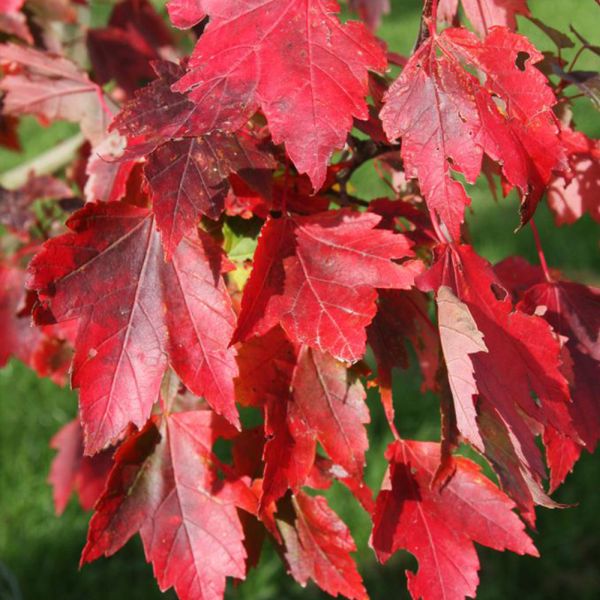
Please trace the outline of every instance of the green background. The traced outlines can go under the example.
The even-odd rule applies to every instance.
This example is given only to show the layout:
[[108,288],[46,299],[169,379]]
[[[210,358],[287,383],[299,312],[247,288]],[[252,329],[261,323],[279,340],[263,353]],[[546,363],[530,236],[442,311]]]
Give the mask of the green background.
[[[53,453],[47,448],[51,436],[76,413],[76,395],[37,378],[21,364],[13,362],[0,372],[0,600],[20,598],[74,600],[175,598],[171,591],[164,597],[157,588],[137,537],[112,559],[102,559],[78,572],[78,558],[84,543],[88,518],[73,500],[60,520],[54,515],[47,475]],[[529,600],[600,599],[600,461],[586,453],[554,499],[574,506],[564,510],[539,510],[538,531],[531,533],[542,557],[537,559],[479,549],[482,566],[478,598],[488,600],[525,598]],[[535,264],[536,256],[530,229],[512,233],[517,224],[517,199],[512,196],[495,204],[483,184],[471,189],[474,200],[469,216],[474,247],[489,260],[496,261],[512,254],[522,254]],[[598,250],[598,227],[587,216],[571,227],[555,228],[549,210],[542,204],[536,217],[549,263],[572,278],[591,284],[600,282],[600,254]],[[369,519],[342,487],[334,487],[329,494],[331,503],[351,527],[359,548],[357,559],[372,599],[407,598],[404,569],[417,567],[409,554],[398,553],[386,566],[377,565],[368,547]],[[266,546],[259,569],[252,571],[241,586],[228,585],[229,599],[267,600],[287,598],[311,599],[328,597],[310,583],[305,590],[290,580],[272,549]],[[417,371],[396,374],[394,389],[402,436],[417,439],[438,438],[438,402],[433,396],[420,394]],[[545,23],[566,31],[571,23],[592,42],[597,43],[598,8],[594,0],[529,0],[533,14]],[[409,54],[418,30],[420,0],[396,0],[380,32],[394,51]],[[25,148],[23,155],[0,151],[0,173],[11,168],[60,142],[74,130],[70,125],[58,124],[46,129],[27,119],[20,130]],[[369,428],[368,482],[377,490],[384,470],[383,451],[390,440],[375,394],[368,396],[374,419]],[[600,135],[600,121],[588,100],[575,101],[577,126],[593,138]],[[360,194],[368,198],[385,193],[366,168],[352,182]],[[530,23],[520,18],[520,28],[542,49],[552,49],[551,43]],[[100,24],[110,8],[110,2],[92,2],[95,22]],[[598,58],[586,52],[577,68],[598,70]]]

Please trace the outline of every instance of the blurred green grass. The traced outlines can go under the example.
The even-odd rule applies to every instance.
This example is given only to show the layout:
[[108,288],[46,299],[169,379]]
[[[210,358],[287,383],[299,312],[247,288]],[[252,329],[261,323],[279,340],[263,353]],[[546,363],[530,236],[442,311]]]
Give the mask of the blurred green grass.
[[[6,567],[18,581],[24,598],[74,600],[175,598],[173,594],[162,595],[157,588],[137,537],[112,559],[102,559],[78,572],[78,558],[85,539],[88,518],[73,500],[60,520],[54,516],[50,489],[45,480],[53,453],[47,448],[51,436],[76,413],[76,395],[37,378],[24,367],[14,361],[0,373],[0,566]],[[600,500],[597,492],[600,479],[600,462],[586,453],[555,499],[578,506],[564,510],[539,510],[538,532],[532,534],[543,558],[537,559],[479,549],[482,565],[479,599],[490,600],[521,598],[532,600],[596,599],[600,597]],[[535,249],[529,228],[513,234],[518,221],[517,200],[512,196],[495,204],[484,185],[473,186],[473,206],[469,219],[474,247],[492,262],[517,253],[536,263]],[[536,216],[550,264],[574,278],[591,283],[600,281],[600,254],[598,250],[598,226],[586,217],[571,227],[556,229],[546,205],[541,206]],[[417,566],[411,556],[400,553],[384,566],[377,565],[368,547],[369,519],[345,490],[336,486],[329,494],[331,504],[349,524],[357,540],[359,566],[373,599],[408,598],[403,571]],[[266,546],[259,570],[253,570],[242,585],[228,587],[229,600],[318,599],[328,597],[310,583],[304,591],[286,576],[275,551]],[[436,439],[439,430],[438,403],[432,395],[419,393],[420,378],[414,369],[396,375],[394,389],[402,436],[418,439]],[[565,31],[571,22],[585,36],[598,43],[595,0],[565,0],[561,2],[530,0],[533,13],[543,21]],[[0,151],[0,172],[12,168],[67,137],[74,129],[64,123],[43,129],[32,119],[25,119],[21,129],[24,154]],[[396,0],[380,32],[392,49],[407,54],[413,46],[419,22],[420,0]],[[374,421],[369,425],[368,483],[377,490],[384,472],[383,452],[390,439],[375,393],[368,394]],[[586,100],[577,102],[575,115],[580,128],[591,136],[600,137],[600,119]],[[386,192],[365,168],[353,183],[364,197],[375,197]],[[520,27],[543,50],[552,46],[534,26],[521,18]],[[108,1],[95,1],[96,23],[106,17]],[[598,69],[597,59],[586,53],[579,64],[582,69]],[[0,581],[0,599],[11,598]]]

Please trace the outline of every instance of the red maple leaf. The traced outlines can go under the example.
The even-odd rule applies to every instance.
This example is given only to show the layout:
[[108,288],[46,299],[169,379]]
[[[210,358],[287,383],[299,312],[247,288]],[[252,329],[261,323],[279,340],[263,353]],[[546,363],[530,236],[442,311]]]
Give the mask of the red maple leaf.
[[356,11],[371,30],[376,30],[381,23],[382,16],[390,12],[391,8],[389,0],[349,0],[349,4],[352,10]]
[[237,359],[239,366],[240,375],[236,381],[236,397],[241,404],[262,407],[264,411],[264,430],[265,440],[263,454],[264,467],[261,499],[260,503],[263,510],[284,495],[288,488],[296,490],[305,484],[315,460],[316,446],[316,438],[310,430],[304,430],[305,436],[293,435],[288,417],[292,395],[292,381],[298,358],[298,350],[289,340],[281,328],[276,327],[263,336],[253,338],[241,346]]
[[293,396],[288,411],[288,422],[293,438],[301,440],[310,435],[317,439],[332,460],[339,479],[351,478],[361,482],[365,461],[365,453],[368,447],[368,441],[364,425],[370,421],[369,412],[365,403],[366,393],[359,378],[346,369],[344,365],[326,354],[305,347],[300,350],[292,381]]
[[172,46],[173,39],[167,26],[148,0],[125,0],[114,6],[107,27],[89,29],[87,33],[87,48],[96,81],[103,86],[113,79],[130,96],[139,86],[153,77],[152,61],[160,59],[160,49]]
[[297,350],[280,328],[274,328],[264,336],[253,338],[242,346],[238,358],[241,373],[236,385],[239,402],[264,408],[266,441],[263,458],[265,465],[261,505],[265,507],[282,496],[288,488],[296,491],[306,483],[316,458],[317,441],[331,458],[330,473],[350,486],[352,480],[360,489],[368,442],[364,425],[369,422],[369,413],[365,401],[365,391],[358,377],[333,358],[305,346]]
[[0,31],[9,35],[14,35],[20,38],[29,44],[33,43],[33,39],[27,23],[26,16],[21,11],[26,0],[0,0]]
[[[546,473],[534,439],[540,425],[551,425],[572,438],[578,439],[567,410],[570,402],[568,383],[563,374],[560,343],[547,323],[539,317],[513,309],[513,303],[488,264],[468,246],[446,246],[436,264],[421,280],[426,287],[437,290],[438,298],[441,340],[454,401],[458,429],[465,438],[485,454],[496,436],[491,434],[491,424],[486,435],[482,434],[478,414],[483,405],[489,405],[488,416],[500,420],[498,435],[507,435],[519,459],[508,465],[509,450],[492,458],[495,465],[505,457],[505,465],[499,467],[501,477],[517,465],[526,472],[533,489]],[[519,504],[529,519],[533,519],[532,503]],[[512,491],[508,483],[504,482],[507,490]]]
[[453,459],[454,475],[442,489],[432,488],[432,482],[441,458],[439,443],[399,441],[389,447],[386,455],[390,463],[389,471],[377,500],[374,516],[374,528],[371,542],[380,561],[385,562],[398,550],[405,549],[415,555],[419,564],[418,573],[407,572],[409,590],[413,598],[427,600],[441,598],[452,600],[461,600],[467,596],[474,598],[478,583],[479,562],[473,542],[501,551],[510,550],[517,553],[538,556],[537,550],[525,532],[523,524],[512,510],[515,504],[481,473],[480,467],[466,458],[458,457]]
[[[600,437],[600,401],[597,390],[600,379],[600,289],[569,282],[544,282],[536,285],[526,292],[519,306],[528,312],[533,313],[540,309],[545,310],[544,317],[552,326],[556,332],[567,339],[566,346],[572,363],[571,402],[568,408],[578,434],[587,450],[593,452]],[[560,485],[579,457],[580,444],[576,444],[559,428],[550,428],[545,436],[547,451],[547,458],[551,471],[551,488],[555,489]]]
[[144,169],[153,201],[153,211],[156,216],[157,227],[161,232],[167,258],[169,258],[183,237],[193,231],[202,214],[212,219],[218,219],[223,210],[225,197],[229,189],[227,178],[230,173],[253,169],[271,169],[275,167],[273,159],[258,148],[260,141],[253,137],[239,133],[235,136],[216,132],[197,138],[187,138],[171,141],[161,145],[149,155]]
[[61,428],[51,441],[50,446],[58,451],[52,463],[48,480],[53,487],[53,494],[55,509],[58,516],[63,513],[73,492],[76,492],[83,510],[91,510],[104,490],[109,472],[113,465],[112,456],[113,452],[109,449],[91,457],[84,455],[83,434],[79,420],[75,419]]
[[[515,31],[517,24],[516,18],[517,14],[528,16],[530,12],[527,6],[527,0],[460,0],[469,21],[477,33],[484,38],[493,26],[502,26]],[[452,24],[458,12],[459,0],[440,0],[438,7],[438,18]]]
[[106,491],[99,500],[89,526],[88,540],[81,557],[82,565],[103,555],[110,556],[122,547],[135,533],[140,532],[147,559],[153,563],[155,574],[162,592],[173,586],[181,600],[222,600],[227,576],[244,579],[246,569],[242,527],[236,508],[239,504],[247,508],[252,492],[240,481],[219,480],[218,474],[219,462],[212,453],[212,447],[217,437],[230,437],[230,429],[210,411],[191,411],[166,415],[159,421],[151,420],[143,430],[130,436],[116,452],[114,467],[110,474]]
[[567,175],[556,175],[550,183],[548,190],[548,203],[554,214],[557,225],[572,224],[587,213],[596,221],[600,223],[600,141],[587,138],[584,134],[567,129],[561,132],[561,136],[568,150],[571,172]]
[[310,578],[322,589],[332,596],[342,595],[349,599],[364,600],[368,597],[360,576],[350,553],[356,551],[356,546],[348,528],[328,505],[324,497],[312,497],[300,492],[291,498],[293,513],[289,521],[278,520],[278,525],[285,548],[285,558],[292,576],[304,587]]
[[[242,305],[234,340],[240,340],[269,329],[279,321],[292,340],[331,354],[341,360],[356,362],[364,354],[366,339],[365,329],[376,314],[376,288],[409,289],[420,268],[420,263],[413,261],[400,266],[391,260],[413,256],[407,237],[381,229],[374,229],[382,218],[372,213],[355,213],[348,211],[334,211],[311,216],[268,220],[259,239],[253,271],[243,296]],[[350,283],[345,275],[354,273]]]
[[327,164],[334,150],[343,147],[354,118],[367,119],[368,70],[383,71],[386,66],[385,55],[380,45],[362,24],[351,22],[342,25],[336,16],[340,6],[332,0],[316,0],[288,1],[283,4],[276,0],[255,0],[242,4],[230,1],[204,0],[202,5],[211,19],[193,53],[189,64],[190,70],[173,89],[188,92],[197,107],[195,117],[206,132],[215,129],[238,130],[259,107],[266,117],[275,143],[285,143],[287,152],[299,171],[309,175],[315,189],[319,189],[325,180]]
[[89,204],[66,222],[72,232],[48,241],[30,265],[30,286],[38,292],[41,304],[37,311],[38,321],[63,321],[78,318],[80,323],[73,366],[72,385],[80,388],[80,403],[87,453],[93,454],[118,439],[130,422],[139,427],[144,424],[157,398],[162,378],[170,362],[190,390],[205,397],[215,409],[237,424],[232,381],[237,373],[233,349],[227,349],[234,322],[231,301],[221,276],[226,264],[220,250],[206,233],[200,239],[188,238],[180,245],[169,263],[164,262],[152,214],[149,210],[120,203]]
[[79,123],[84,134],[93,144],[100,142],[112,117],[113,110],[111,101],[106,97],[98,86],[89,79],[88,75],[68,59],[31,48],[25,48],[12,44],[0,45],[0,63],[17,65],[20,71],[11,72],[0,80],[0,89],[6,93],[3,101],[5,113],[16,115],[30,114],[35,115],[47,122],[59,119]]
[[[416,177],[434,218],[444,224],[451,239],[458,240],[466,206],[470,201],[462,185],[451,177],[451,170],[462,173],[468,182],[473,183],[481,171],[484,153],[502,164],[502,173],[510,185],[519,188],[522,197],[521,220],[524,224],[532,215],[554,169],[561,166],[564,159],[557,121],[551,110],[556,99],[544,76],[535,66],[543,57],[527,39],[502,28],[495,28],[483,42],[465,29],[449,29],[427,40],[411,58],[386,95],[381,117],[388,137],[392,140],[402,138],[402,155],[408,177]],[[479,70],[487,76],[483,84],[463,68],[462,61]],[[493,97],[501,99],[507,108],[501,112]]]
[[192,27],[205,18],[206,14],[204,6],[204,0],[169,0],[167,7],[171,21],[177,27],[181,29],[187,29]]

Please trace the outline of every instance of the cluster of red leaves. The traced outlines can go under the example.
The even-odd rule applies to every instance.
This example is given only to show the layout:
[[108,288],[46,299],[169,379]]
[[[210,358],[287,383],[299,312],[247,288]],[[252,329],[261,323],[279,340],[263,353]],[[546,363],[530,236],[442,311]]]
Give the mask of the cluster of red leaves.
[[[62,119],[79,124],[85,141],[61,180],[34,173],[20,189],[0,190],[0,221],[5,228],[0,265],[0,365],[14,355],[41,374],[79,389],[79,419],[67,424],[51,442],[58,452],[50,473],[57,513],[63,511],[73,490],[85,509],[94,509],[81,563],[115,553],[138,531],[160,587],[188,600],[220,600],[228,577],[242,579],[258,561],[264,539],[269,539],[301,586],[312,580],[327,593],[360,600],[368,596],[351,553],[357,550],[349,530],[318,492],[340,481],[373,519],[371,546],[381,563],[402,548],[416,556],[419,570],[406,576],[413,599],[459,599],[476,594],[479,564],[474,544],[537,556],[523,521],[534,527],[536,505],[557,506],[548,495],[562,483],[583,450],[593,451],[600,436],[600,291],[512,257],[493,267],[465,243],[464,211],[471,200],[454,172],[472,183],[482,174],[521,195],[521,226],[529,222],[545,192],[558,224],[574,222],[586,213],[600,221],[599,143],[574,130],[561,93],[572,84],[594,94],[590,77],[539,51],[516,30],[516,15],[529,16],[526,0],[460,0],[472,32],[460,23],[459,0],[426,0],[413,56],[400,58],[372,33],[390,7],[386,0],[350,0],[348,6],[366,22],[340,21],[337,0],[171,0],[167,7],[174,31],[147,0],[117,2],[105,27],[85,30],[90,73],[77,66],[76,51],[51,27],[54,21],[76,22],[86,1],[0,0],[0,32],[17,40],[0,45],[1,144],[18,149],[18,117],[34,114],[43,124]],[[427,388],[441,394],[443,439],[435,443],[401,439],[396,428],[391,371],[409,365],[411,344]],[[364,481],[370,416],[364,385],[377,387],[394,441],[387,450],[388,471],[376,497]],[[371,159],[394,194],[368,203],[353,196],[349,180],[356,170]],[[486,477],[475,463],[455,453],[466,442],[496,470],[499,486]],[[260,425],[249,428],[237,405],[263,416]],[[537,22],[562,49],[570,38]],[[364,361],[368,345],[375,359],[376,378]],[[192,56],[182,55],[179,42],[195,40]],[[542,72],[549,64],[560,79],[553,85]],[[395,81],[387,71],[388,62],[403,66]]]

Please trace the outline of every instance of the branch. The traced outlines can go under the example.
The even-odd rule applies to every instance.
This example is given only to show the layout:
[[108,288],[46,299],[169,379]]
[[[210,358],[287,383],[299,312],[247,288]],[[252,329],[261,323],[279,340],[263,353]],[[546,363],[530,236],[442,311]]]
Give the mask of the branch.
[[336,177],[337,182],[340,188],[340,198],[343,200],[351,200],[347,193],[347,185],[354,172],[365,163],[386,153],[400,150],[400,144],[393,144],[387,145],[377,143],[370,139],[363,140],[350,136],[348,139],[348,143],[352,150],[352,156],[346,167],[339,172]]
[[69,164],[82,144],[85,140],[84,134],[79,133],[74,136],[23,164],[0,175],[0,185],[8,189],[16,189],[24,185],[32,172],[36,175],[49,175]]

